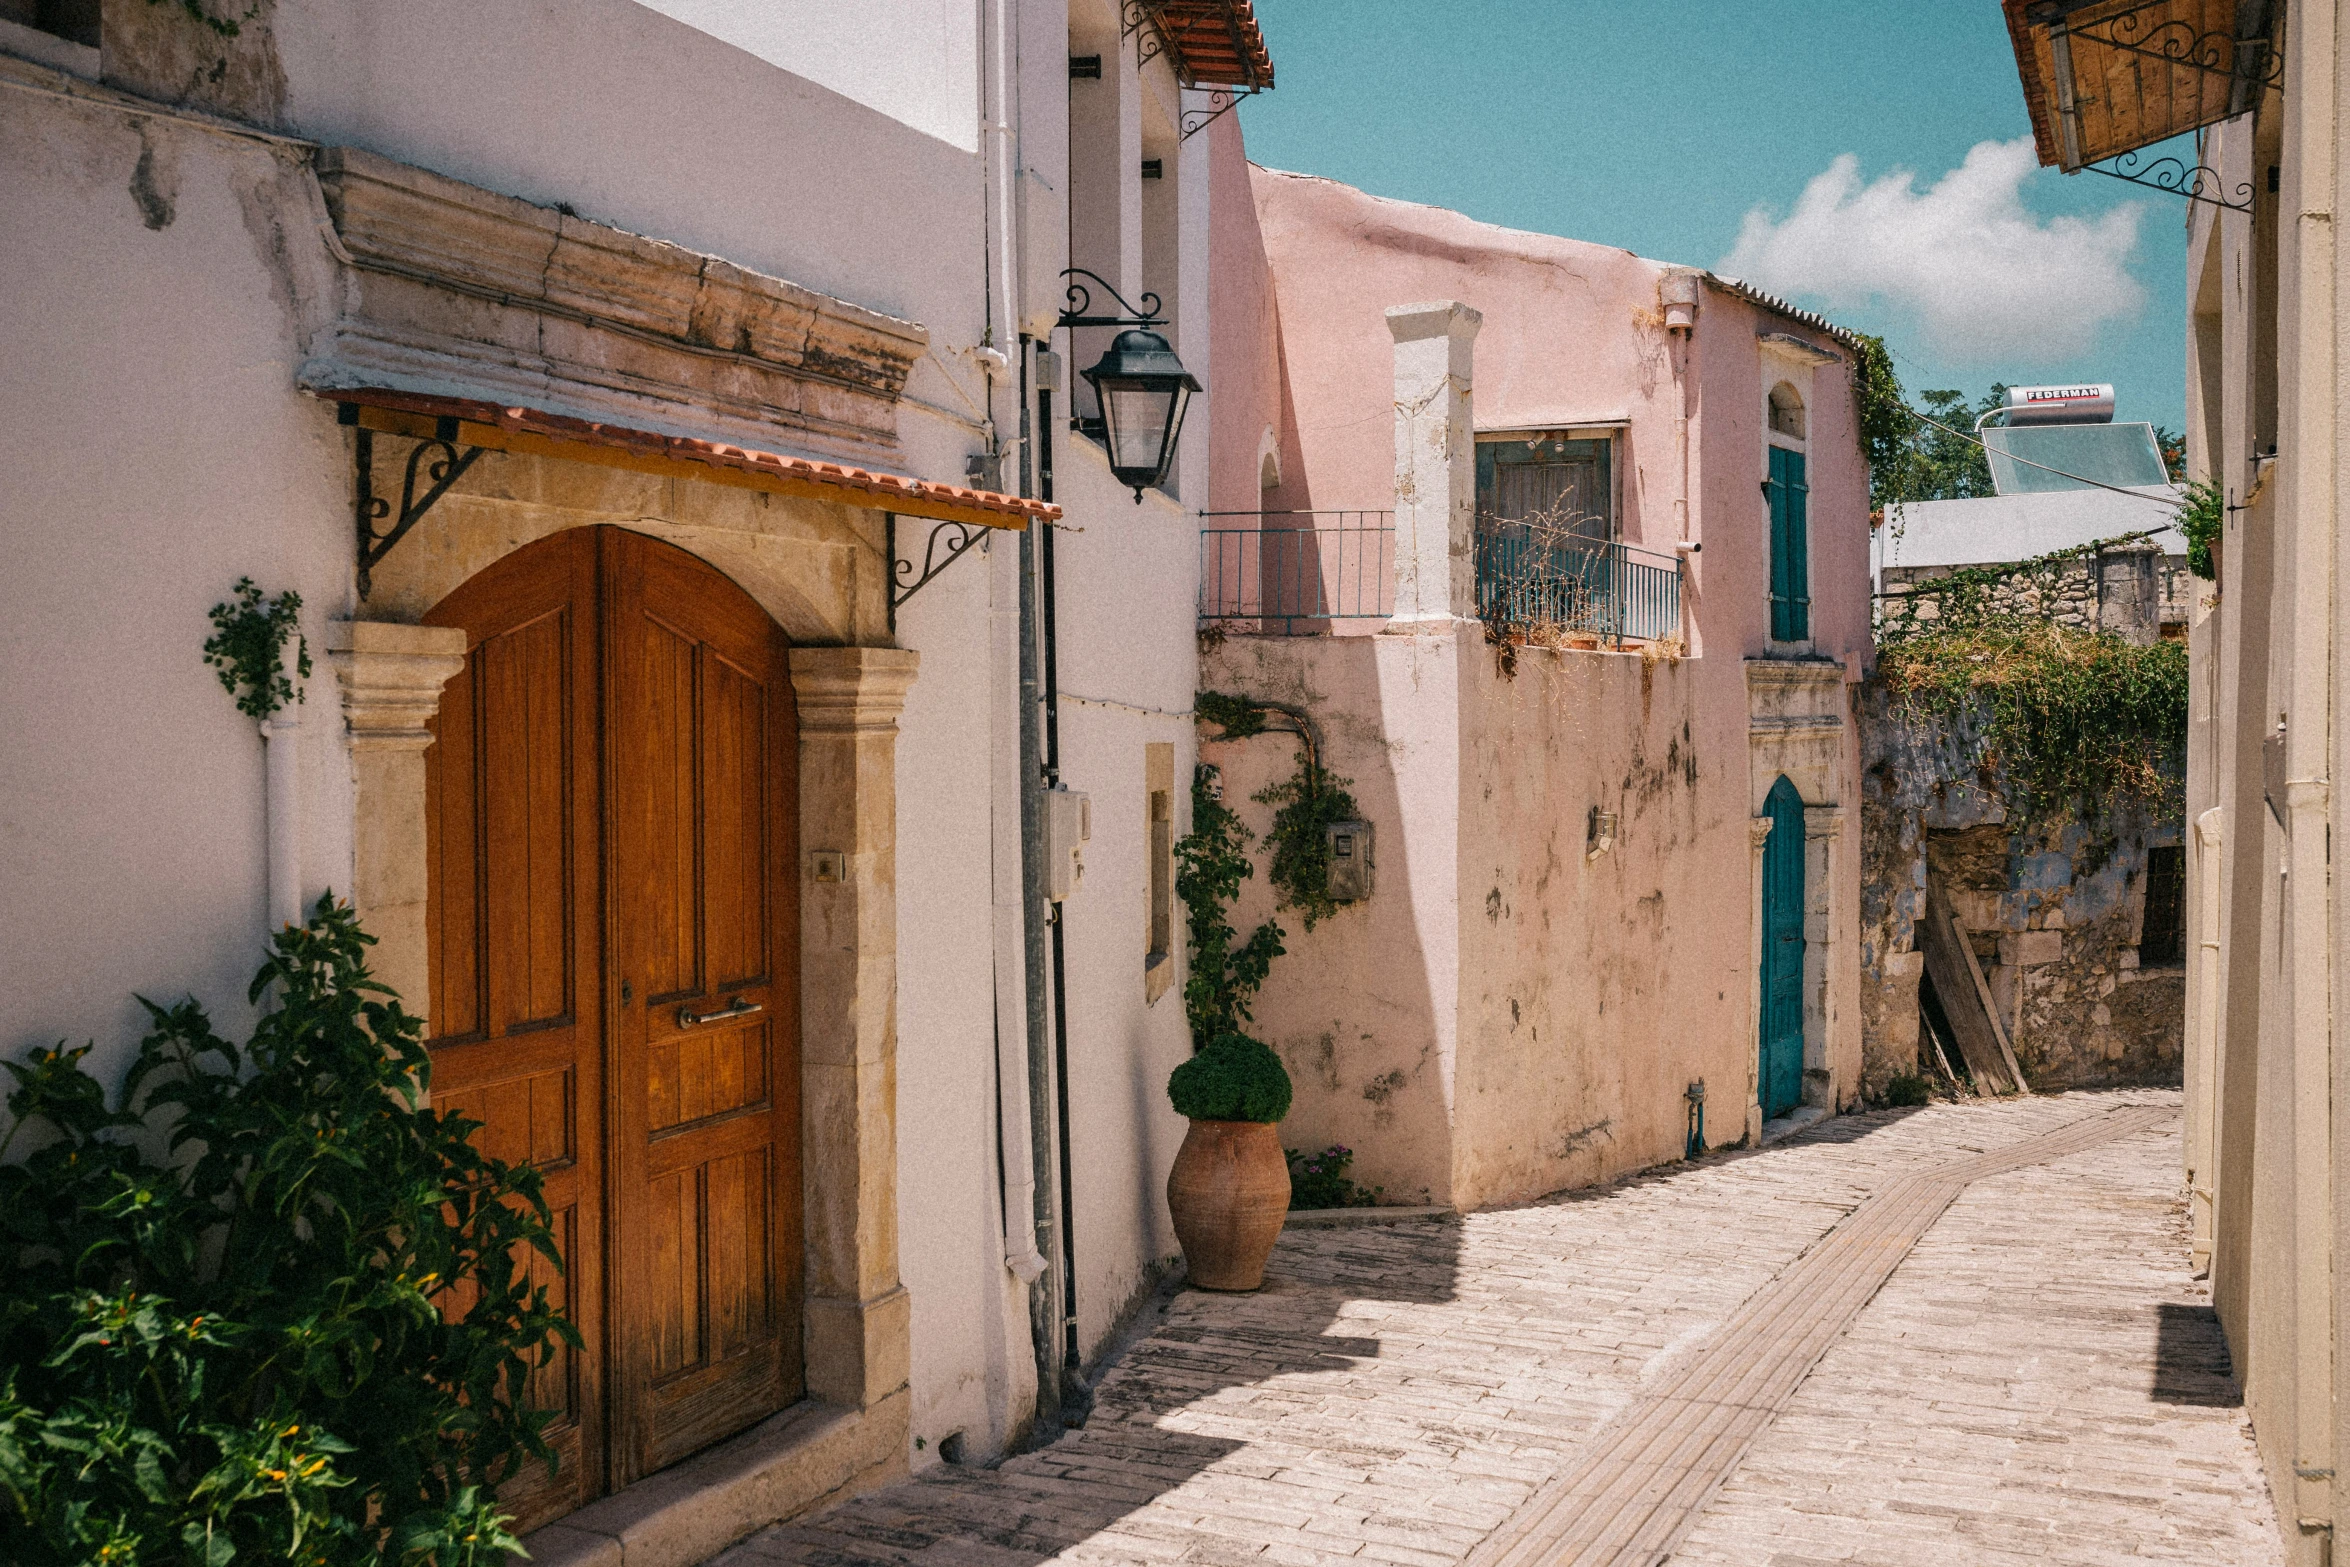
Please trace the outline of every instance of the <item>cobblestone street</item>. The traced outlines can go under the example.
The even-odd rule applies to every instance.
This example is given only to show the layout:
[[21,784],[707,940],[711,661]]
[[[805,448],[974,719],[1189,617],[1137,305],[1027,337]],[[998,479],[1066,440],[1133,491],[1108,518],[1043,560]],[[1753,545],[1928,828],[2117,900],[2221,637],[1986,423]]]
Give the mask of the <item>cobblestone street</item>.
[[993,1470],[944,1468],[743,1542],[718,1560],[726,1567],[781,1563],[1490,1563],[1921,1564],[2281,1561],[2276,1525],[2204,1292],[2187,1274],[2178,1185],[2178,1094],[2139,1090],[1845,1117],[1791,1142],[1461,1221],[1289,1231],[1258,1295],[1178,1294],[1153,1329],[1102,1380],[1089,1426]]

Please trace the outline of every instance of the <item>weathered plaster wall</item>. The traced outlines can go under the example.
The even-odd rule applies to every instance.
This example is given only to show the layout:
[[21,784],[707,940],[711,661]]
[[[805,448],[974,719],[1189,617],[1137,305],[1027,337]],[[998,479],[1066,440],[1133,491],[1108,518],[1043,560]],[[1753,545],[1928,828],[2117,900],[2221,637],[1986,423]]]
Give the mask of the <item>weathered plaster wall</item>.
[[[1298,1096],[1282,1138],[1289,1147],[1352,1146],[1359,1180],[1386,1187],[1385,1201],[1487,1206],[1594,1181],[1682,1154],[1688,1081],[1708,1080],[1710,1143],[1737,1142],[1753,1076],[1744,709],[1705,698],[1706,685],[1739,667],[1543,649],[1518,650],[1513,676],[1474,631],[1468,638],[1229,638],[1208,655],[1203,682],[1307,709],[1375,832],[1375,894],[1307,933],[1284,911],[1287,946],[1255,1011],[1258,1031],[1289,1063]],[[1272,812],[1249,797],[1294,769],[1295,739],[1271,734],[1201,747],[1224,771],[1226,798],[1259,833]],[[1260,879],[1247,884],[1233,917],[1244,931],[1273,909]],[[1587,856],[1592,810],[1615,814],[1614,848]]]
[[1880,683],[1864,684],[1859,714],[1865,767],[1862,791],[1864,1092],[1881,1095],[1890,1076],[1934,1071],[1920,1032],[1917,923],[1922,919],[1929,871],[1969,935],[2026,1078],[2038,1090],[2180,1080],[2184,1033],[2185,967],[2141,968],[2138,952],[2145,912],[2147,850],[2181,843],[2180,824],[2156,819],[2135,803],[2115,805],[2105,821],[2045,826],[2014,821],[1998,779],[1973,764],[1968,734],[1899,713]]

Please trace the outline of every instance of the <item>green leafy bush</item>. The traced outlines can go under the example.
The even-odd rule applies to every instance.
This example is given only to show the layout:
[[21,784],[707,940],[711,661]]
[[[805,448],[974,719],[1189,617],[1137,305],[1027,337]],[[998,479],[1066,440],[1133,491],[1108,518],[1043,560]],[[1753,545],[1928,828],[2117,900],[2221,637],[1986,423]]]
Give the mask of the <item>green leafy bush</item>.
[[282,650],[289,638],[297,640],[296,674],[307,680],[313,668],[306,641],[299,636],[298,617],[302,602],[298,593],[289,590],[271,601],[249,578],[240,578],[234,587],[235,600],[214,606],[209,615],[216,632],[202,644],[203,662],[216,668],[223,687],[235,698],[238,709],[263,721],[290,703],[306,700],[303,693],[283,671]]
[[1292,1187],[1291,1210],[1374,1207],[1384,1187],[1361,1185],[1348,1175],[1354,1156],[1351,1148],[1334,1144],[1318,1153],[1284,1150]]
[[1176,1111],[1189,1119],[1276,1123],[1286,1116],[1292,1101],[1292,1083],[1277,1055],[1264,1044],[1237,1031],[1221,1034],[1174,1070],[1168,1082],[1168,1094]]
[[250,992],[265,1009],[243,1049],[215,1035],[200,1005],[146,1006],[154,1025],[114,1102],[83,1064],[89,1048],[44,1050],[8,1069],[15,1124],[0,1154],[30,1127],[46,1137],[20,1163],[0,1165],[0,1483],[0,1559],[17,1567],[221,1567],[290,1562],[330,1567],[486,1567],[517,1547],[490,1487],[525,1460],[550,1457],[525,1384],[536,1358],[580,1339],[526,1272],[526,1251],[558,1263],[537,1174],[482,1156],[468,1142],[478,1123],[419,1107],[430,1067],[417,1024],[363,966],[366,937],[350,910],[322,899],[306,928],[281,931]]
[[2197,578],[2208,581],[2217,579],[2212,547],[2220,538],[2225,511],[2224,497],[2217,485],[2207,479],[2188,484],[2186,497],[2179,514],[2179,525],[2187,544],[2187,561],[2190,572]]
[[1347,788],[1348,780],[1335,777],[1301,751],[1296,774],[1271,785],[1253,797],[1260,803],[1276,807],[1275,818],[1266,840],[1270,855],[1268,877],[1276,890],[1277,906],[1296,910],[1309,933],[1318,921],[1333,916],[1341,906],[1328,892],[1330,854],[1328,828],[1332,823],[1359,818],[1360,808]]

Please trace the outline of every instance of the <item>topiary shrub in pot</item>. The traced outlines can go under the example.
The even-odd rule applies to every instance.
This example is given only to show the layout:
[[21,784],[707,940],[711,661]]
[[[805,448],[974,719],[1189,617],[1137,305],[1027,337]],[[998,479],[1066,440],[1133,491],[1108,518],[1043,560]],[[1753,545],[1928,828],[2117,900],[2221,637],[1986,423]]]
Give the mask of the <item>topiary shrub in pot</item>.
[[1292,1196],[1287,1164],[1275,1127],[1291,1106],[1292,1084],[1277,1055],[1264,1044],[1237,1031],[1225,1031],[1173,1071],[1167,1084],[1171,1103],[1191,1124],[1169,1176],[1167,1192],[1171,1215],[1193,1285],[1212,1290],[1249,1291],[1261,1286],[1265,1263],[1280,1232]]

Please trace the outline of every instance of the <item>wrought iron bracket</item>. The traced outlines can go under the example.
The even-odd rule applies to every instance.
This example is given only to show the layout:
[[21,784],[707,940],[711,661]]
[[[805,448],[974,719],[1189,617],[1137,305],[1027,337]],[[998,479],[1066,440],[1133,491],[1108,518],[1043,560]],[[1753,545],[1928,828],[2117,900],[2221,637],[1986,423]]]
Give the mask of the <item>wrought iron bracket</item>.
[[955,560],[970,552],[991,530],[978,525],[951,521],[938,521],[930,530],[919,566],[911,557],[900,559],[897,552],[898,514],[888,513],[886,523],[886,541],[891,563],[889,590],[890,625],[894,634],[897,610]]
[[[1156,293],[1145,291],[1141,296],[1145,307],[1139,310],[1123,298],[1113,286],[1090,270],[1072,267],[1060,274],[1068,281],[1065,293],[1065,307],[1056,324],[1062,327],[1146,327],[1164,324],[1163,304]],[[1110,297],[1126,314],[1122,316],[1093,314],[1093,293],[1081,279],[1088,279]]]
[[[357,549],[357,590],[363,601],[371,591],[371,572],[474,463],[487,448],[457,446],[458,421],[451,416],[437,419],[434,437],[419,439],[406,460],[397,517],[388,529],[378,530],[377,523],[393,515],[389,498],[376,494],[374,487],[374,432],[358,424],[358,404],[344,403],[338,407],[339,423],[356,427],[355,470],[355,526]],[[419,495],[420,475],[425,482]]]
[[1187,140],[1236,107],[1239,102],[1264,90],[1258,87],[1239,89],[1228,87],[1208,88],[1208,105],[1184,110],[1181,116],[1179,140]]
[[2238,185],[2230,198],[2219,172],[2199,162],[2192,164],[2174,156],[2147,160],[2137,150],[2118,155],[2102,164],[2084,164],[2084,170],[2229,210],[2250,213],[2254,203],[2254,187],[2249,182]]

